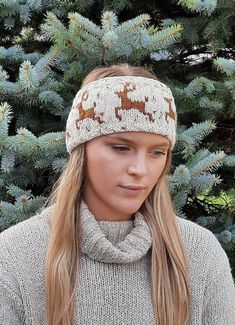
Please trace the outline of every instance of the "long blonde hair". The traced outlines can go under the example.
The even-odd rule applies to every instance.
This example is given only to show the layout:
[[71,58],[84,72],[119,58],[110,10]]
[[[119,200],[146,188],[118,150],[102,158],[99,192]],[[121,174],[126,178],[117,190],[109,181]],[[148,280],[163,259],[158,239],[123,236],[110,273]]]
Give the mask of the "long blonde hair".
[[[75,295],[79,269],[81,232],[80,217],[80,204],[83,196],[84,180],[86,173],[86,165],[85,144],[81,144],[72,151],[70,158],[60,177],[54,186],[51,194],[47,201],[46,206],[54,205],[51,217],[51,233],[47,252],[45,272],[46,296],[46,325],[74,325]],[[152,299],[157,325],[187,325],[189,320],[189,294],[188,271],[186,256],[168,188],[166,176],[170,168],[171,162],[171,152],[169,151],[165,167],[157,183],[140,208],[151,231],[153,240],[151,258],[151,279]],[[106,77],[128,75],[141,76],[156,79],[155,75],[141,67],[134,67],[127,64],[120,64],[109,67],[98,67],[89,73],[83,82],[82,86],[96,80]]]

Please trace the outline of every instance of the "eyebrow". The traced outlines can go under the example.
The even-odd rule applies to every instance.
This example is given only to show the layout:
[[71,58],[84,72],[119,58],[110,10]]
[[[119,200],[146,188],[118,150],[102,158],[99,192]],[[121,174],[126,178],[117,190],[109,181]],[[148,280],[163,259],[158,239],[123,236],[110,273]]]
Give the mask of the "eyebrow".
[[[121,136],[105,135],[109,138],[113,140],[117,140],[122,141],[128,143],[136,144],[136,142],[130,139],[129,139]],[[165,141],[161,141],[161,142],[160,141],[157,143],[150,146],[152,147],[154,146],[169,147],[169,143]]]

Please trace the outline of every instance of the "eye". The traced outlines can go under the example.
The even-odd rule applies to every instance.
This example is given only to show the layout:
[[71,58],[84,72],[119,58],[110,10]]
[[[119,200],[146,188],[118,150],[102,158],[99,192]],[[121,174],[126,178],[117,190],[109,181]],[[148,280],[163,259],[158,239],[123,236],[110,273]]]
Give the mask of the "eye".
[[158,156],[159,155],[165,155],[167,153],[160,151],[154,151],[154,155]]
[[[130,148],[125,146],[112,146],[112,150],[113,149],[120,152],[125,152],[129,150],[130,150]],[[162,151],[156,150],[154,151],[153,152],[154,156],[156,156],[165,155],[166,153]]]
[[119,151],[123,152],[127,150],[129,150],[129,148],[128,147],[120,146],[112,146],[113,149]]

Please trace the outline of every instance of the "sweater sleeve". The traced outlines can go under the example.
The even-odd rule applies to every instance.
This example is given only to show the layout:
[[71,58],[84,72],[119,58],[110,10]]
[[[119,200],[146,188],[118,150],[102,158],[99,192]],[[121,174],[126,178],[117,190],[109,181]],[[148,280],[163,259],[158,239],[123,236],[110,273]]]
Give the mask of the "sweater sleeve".
[[207,277],[207,284],[206,286],[203,304],[203,325],[235,325],[235,288],[232,276],[231,269],[228,258],[225,252],[216,237],[212,233],[211,237],[208,242],[208,253],[209,265]]
[[13,291],[8,287],[7,287],[5,283],[4,285],[1,280],[0,287],[0,315],[1,324],[8,325],[23,325],[25,324],[24,320],[23,309],[22,303],[20,297],[17,296],[14,291]]
[[24,308],[19,286],[16,275],[17,275],[15,268],[15,263],[11,262],[12,260],[8,250],[7,249],[5,243],[2,239],[3,235],[0,233],[0,248],[1,246],[0,255],[0,324],[9,325],[24,325],[25,323]]

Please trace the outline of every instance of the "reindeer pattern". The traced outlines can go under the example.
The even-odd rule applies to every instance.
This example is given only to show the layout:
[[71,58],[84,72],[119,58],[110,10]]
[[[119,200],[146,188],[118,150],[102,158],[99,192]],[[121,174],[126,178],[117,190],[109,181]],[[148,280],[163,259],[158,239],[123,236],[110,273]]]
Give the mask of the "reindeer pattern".
[[[173,109],[173,102],[172,98],[163,97],[168,105],[168,110],[163,109],[159,109],[157,102],[156,103],[156,109],[151,112],[146,112],[146,106],[149,101],[149,96],[144,96],[143,100],[133,100],[130,98],[130,94],[135,91],[139,91],[136,89],[136,85],[130,82],[125,82],[122,89],[114,92],[120,100],[120,104],[114,107],[115,113],[115,117],[120,121],[122,121],[123,116],[122,112],[135,109],[144,115],[148,117],[150,123],[155,123],[155,116],[152,114],[159,110],[160,110],[162,115],[165,111],[165,119],[168,124],[169,119],[176,120],[176,115]],[[76,122],[76,128],[79,130],[82,121],[88,119],[98,122],[100,125],[108,121],[104,121],[105,107],[103,107],[103,113],[102,108],[98,110],[96,108],[97,104],[96,101],[99,100],[99,93],[95,94],[97,99],[93,100],[89,100],[89,91],[85,90],[80,96],[80,100],[76,103],[73,108],[79,113]],[[155,99],[153,98],[154,94],[151,94],[151,100]],[[86,103],[89,103],[88,107],[86,107]],[[88,132],[90,129],[86,127]],[[70,136],[67,133],[66,136]]]

